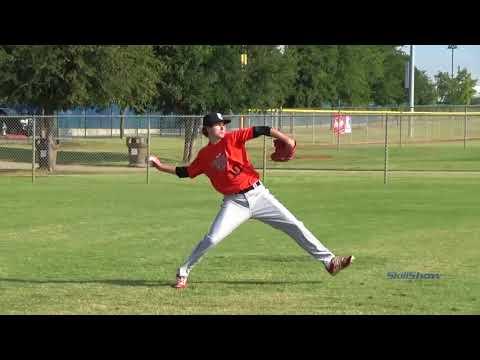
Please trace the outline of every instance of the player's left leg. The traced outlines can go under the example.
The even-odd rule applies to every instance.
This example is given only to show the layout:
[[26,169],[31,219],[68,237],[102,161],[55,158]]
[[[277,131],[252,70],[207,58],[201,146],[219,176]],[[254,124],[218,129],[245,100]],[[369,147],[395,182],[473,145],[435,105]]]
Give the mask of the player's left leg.
[[239,226],[250,218],[250,211],[248,207],[248,203],[243,195],[234,195],[230,196],[226,196],[224,199],[220,210],[212,224],[208,232],[200,242],[196,246],[189,257],[183,265],[179,267],[177,274],[177,278],[181,278],[185,280],[185,284],[191,270],[209,250],[215,246],[230,234]]
[[350,264],[354,257],[336,256],[327,248],[304,226],[303,222],[300,221],[282,204],[270,193],[268,189],[263,189],[255,200],[252,212],[252,217],[286,233],[292,238],[305,250],[313,257],[323,263],[328,272],[333,275]]

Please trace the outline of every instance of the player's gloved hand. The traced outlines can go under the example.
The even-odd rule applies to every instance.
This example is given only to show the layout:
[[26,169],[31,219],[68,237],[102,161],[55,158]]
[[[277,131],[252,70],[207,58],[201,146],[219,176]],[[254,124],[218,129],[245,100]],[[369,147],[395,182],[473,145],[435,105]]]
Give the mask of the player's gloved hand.
[[271,154],[271,158],[273,161],[277,161],[281,162],[284,161],[288,161],[294,158],[296,150],[296,141],[291,139],[289,140],[292,140],[288,143],[278,139],[275,139],[274,142],[275,151]]

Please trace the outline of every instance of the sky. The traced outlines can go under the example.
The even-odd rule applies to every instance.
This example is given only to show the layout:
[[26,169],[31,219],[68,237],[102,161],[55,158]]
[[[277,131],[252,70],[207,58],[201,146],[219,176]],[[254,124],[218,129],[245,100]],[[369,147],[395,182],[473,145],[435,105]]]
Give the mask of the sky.
[[[428,76],[433,80],[433,76],[439,72],[439,71],[451,73],[452,55],[452,50],[448,49],[448,45],[414,45],[415,67],[421,70],[425,70]],[[477,84],[477,94],[480,93],[480,45],[456,45],[459,47],[454,50],[454,56],[453,60],[454,66],[454,75],[456,72],[459,65],[461,69],[466,68],[471,73],[473,78],[479,80]],[[410,50],[408,46],[404,46],[403,49],[408,55]]]

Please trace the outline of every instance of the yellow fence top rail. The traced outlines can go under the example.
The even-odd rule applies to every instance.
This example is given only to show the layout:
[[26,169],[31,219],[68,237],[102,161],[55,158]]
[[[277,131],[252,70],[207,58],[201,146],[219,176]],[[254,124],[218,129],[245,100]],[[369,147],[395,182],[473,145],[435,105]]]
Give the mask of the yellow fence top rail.
[[[389,114],[393,115],[412,116],[433,115],[440,116],[458,116],[467,114],[469,116],[480,116],[480,111],[459,111],[445,112],[437,111],[433,112],[423,111],[403,111],[381,110],[352,110],[344,109],[346,110],[338,109],[334,110],[306,109],[301,109],[283,108],[280,113],[304,113],[335,114],[339,114],[337,113],[346,114],[369,115],[382,115]],[[269,112],[273,112],[270,109]],[[279,110],[272,110],[275,111]]]

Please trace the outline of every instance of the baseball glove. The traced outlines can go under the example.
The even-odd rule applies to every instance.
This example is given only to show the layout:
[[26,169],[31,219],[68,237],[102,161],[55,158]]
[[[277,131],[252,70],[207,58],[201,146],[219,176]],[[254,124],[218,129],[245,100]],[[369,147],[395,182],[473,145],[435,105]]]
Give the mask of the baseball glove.
[[278,139],[275,139],[274,142],[275,151],[271,155],[271,159],[274,161],[282,162],[283,161],[288,161],[294,158],[296,150],[296,140],[293,147],[290,145]]

